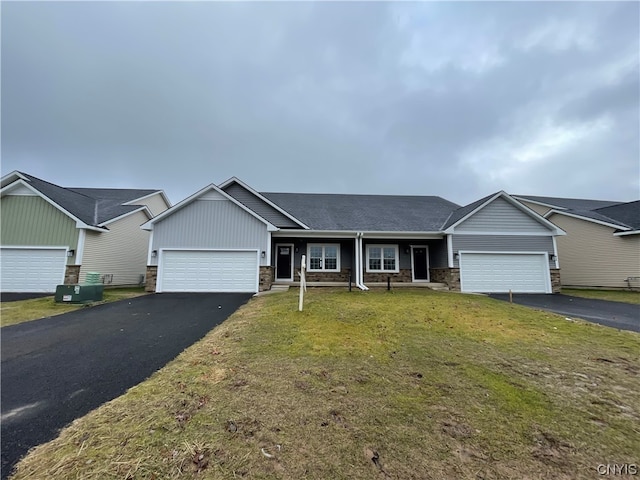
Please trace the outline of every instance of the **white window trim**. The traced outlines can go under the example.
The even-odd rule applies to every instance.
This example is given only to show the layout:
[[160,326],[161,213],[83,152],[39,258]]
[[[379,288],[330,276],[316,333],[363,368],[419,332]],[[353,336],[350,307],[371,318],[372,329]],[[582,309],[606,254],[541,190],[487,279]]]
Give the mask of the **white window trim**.
[[[365,264],[367,273],[399,273],[399,249],[397,244],[368,244],[366,247],[366,262]],[[378,248],[382,249],[387,248],[393,248],[395,252],[395,269],[389,270],[384,268],[384,255],[382,250],[381,253],[381,266],[382,268],[378,270],[374,269],[370,269],[370,248]]]
[[[341,272],[340,259],[340,244],[324,243],[308,243],[307,246],[307,257],[306,255],[307,271],[310,272]],[[335,247],[337,250],[336,267],[338,268],[332,269],[324,269],[325,247]],[[311,247],[322,247],[322,268],[318,269],[313,269],[310,267],[311,261],[310,251]]]

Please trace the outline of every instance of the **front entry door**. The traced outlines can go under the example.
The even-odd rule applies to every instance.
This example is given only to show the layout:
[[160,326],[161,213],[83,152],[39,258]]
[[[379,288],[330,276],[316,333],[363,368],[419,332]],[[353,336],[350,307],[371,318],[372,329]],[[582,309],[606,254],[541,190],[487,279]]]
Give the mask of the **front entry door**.
[[276,244],[276,280],[286,280],[293,281],[293,244]]
[[427,247],[425,246],[423,247],[412,247],[413,266],[413,281],[429,281],[428,264],[428,258]]

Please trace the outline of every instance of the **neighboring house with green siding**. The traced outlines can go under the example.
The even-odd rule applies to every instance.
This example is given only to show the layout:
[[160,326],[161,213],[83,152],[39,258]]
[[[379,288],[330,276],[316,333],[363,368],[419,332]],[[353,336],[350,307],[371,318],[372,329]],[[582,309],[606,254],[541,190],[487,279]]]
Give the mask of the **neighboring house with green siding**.
[[115,285],[141,285],[146,268],[149,233],[140,229],[140,225],[172,206],[162,190],[127,189],[66,188],[45,181],[25,173],[15,171],[1,178],[0,190],[0,292],[53,292],[59,283],[83,283],[88,272],[98,272],[103,283]]

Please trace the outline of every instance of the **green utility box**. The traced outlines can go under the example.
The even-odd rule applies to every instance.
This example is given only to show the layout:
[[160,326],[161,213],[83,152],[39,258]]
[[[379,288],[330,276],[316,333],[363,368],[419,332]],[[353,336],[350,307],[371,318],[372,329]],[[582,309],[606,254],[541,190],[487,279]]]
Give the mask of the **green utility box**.
[[102,300],[103,296],[104,285],[57,285],[54,299],[56,303],[87,303]]
[[95,285],[102,284],[101,280],[101,276],[99,272],[87,272],[85,282],[86,285]]

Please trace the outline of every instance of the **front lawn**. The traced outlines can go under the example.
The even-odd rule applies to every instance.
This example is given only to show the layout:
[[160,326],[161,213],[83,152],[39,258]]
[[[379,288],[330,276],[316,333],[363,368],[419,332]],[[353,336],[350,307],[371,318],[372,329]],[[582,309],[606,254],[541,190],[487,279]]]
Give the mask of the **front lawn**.
[[193,479],[201,478],[378,479],[596,479],[598,464],[637,464],[640,450],[640,336],[478,296],[420,290],[352,292],[310,288],[303,313],[297,312],[297,291],[256,297],[228,320],[149,379],[67,427],[57,439],[36,448],[19,463],[16,478],[81,479]]
[[55,303],[53,296],[44,297],[13,302],[2,302],[0,305],[0,326],[3,327],[29,321],[57,315],[81,308],[138,296],[145,294],[143,287],[134,287],[132,288],[123,288],[105,289],[102,301],[85,304]]
[[640,304],[640,291],[622,290],[600,290],[576,289],[562,288],[562,294],[573,296],[596,299],[613,301],[636,304]]

